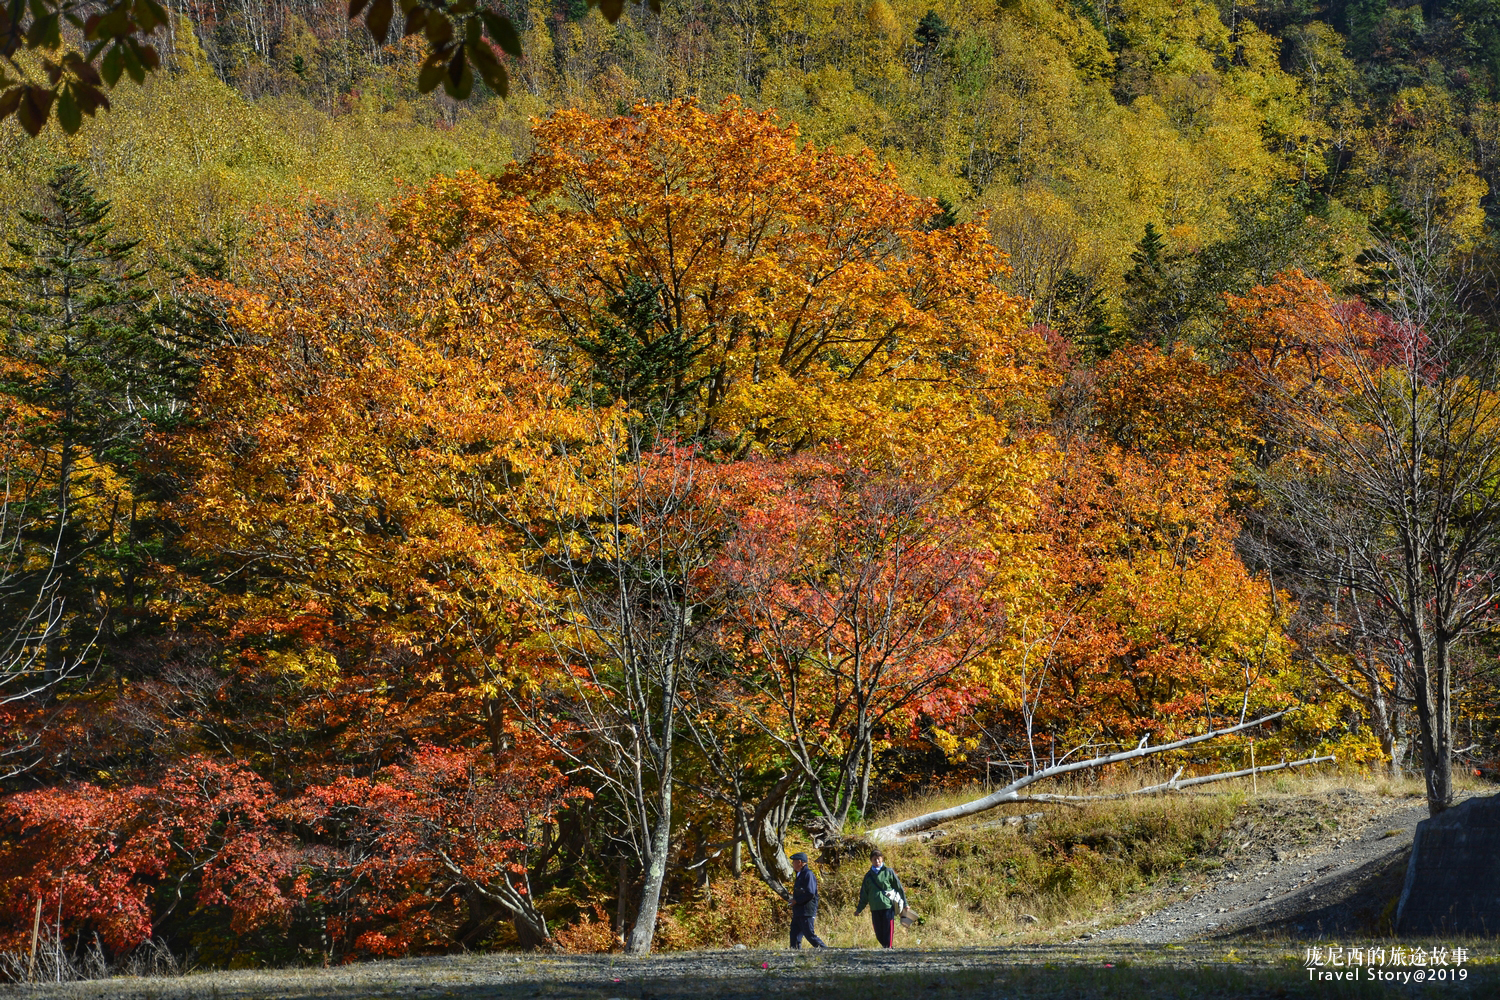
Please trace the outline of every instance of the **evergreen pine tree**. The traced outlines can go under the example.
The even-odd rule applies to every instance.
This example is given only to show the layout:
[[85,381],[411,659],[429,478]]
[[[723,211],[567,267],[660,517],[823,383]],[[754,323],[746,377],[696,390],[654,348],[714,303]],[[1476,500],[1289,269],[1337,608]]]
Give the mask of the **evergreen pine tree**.
[[596,334],[576,338],[574,344],[590,362],[588,398],[596,405],[609,405],[619,400],[646,415],[652,423],[673,423],[685,415],[686,408],[699,389],[702,380],[691,378],[691,368],[700,348],[671,322],[657,285],[632,276],[622,291],[611,299],[606,312],[595,317]]
[[1109,323],[1105,308],[1104,298],[1099,288],[1083,276],[1069,268],[1059,277],[1052,294],[1052,308],[1049,325],[1072,343],[1080,347],[1088,358],[1098,360],[1107,357],[1116,349],[1128,341],[1123,331],[1117,330]]
[[1152,344],[1168,350],[1181,338],[1188,318],[1187,301],[1188,285],[1185,274],[1185,261],[1169,249],[1164,238],[1151,223],[1147,223],[1142,239],[1131,255],[1132,267],[1125,273],[1122,305],[1129,339],[1137,343]]
[[927,223],[927,229],[934,230],[950,228],[958,223],[957,208],[946,196],[938,195],[937,200],[939,210]]
[[195,289],[198,278],[221,282],[231,280],[232,247],[223,240],[202,238],[179,248],[164,269],[171,283],[167,294],[154,297],[144,316],[155,337],[149,347],[153,354],[157,406],[150,422],[158,429],[169,428],[184,419],[198,383],[204,357],[229,342],[233,336],[220,307]]
[[[143,321],[141,307],[146,295],[141,272],[131,268],[135,241],[113,239],[109,204],[97,196],[79,167],[66,165],[53,173],[41,211],[20,211],[22,235],[9,243],[19,262],[5,268],[12,294],[0,301],[5,330],[0,345],[0,402],[17,415],[12,429],[31,457],[23,464],[34,477],[23,534],[17,538],[26,568],[0,595],[0,635],[29,635],[28,642],[40,645],[47,678],[55,681],[76,667],[97,642],[119,600],[118,589],[136,561],[134,471],[145,430],[163,405],[163,375],[173,355]],[[43,632],[35,631],[37,602],[49,608]]]
[[938,46],[948,36],[950,29],[942,17],[930,8],[919,21],[914,33],[915,38],[919,45],[930,48]]

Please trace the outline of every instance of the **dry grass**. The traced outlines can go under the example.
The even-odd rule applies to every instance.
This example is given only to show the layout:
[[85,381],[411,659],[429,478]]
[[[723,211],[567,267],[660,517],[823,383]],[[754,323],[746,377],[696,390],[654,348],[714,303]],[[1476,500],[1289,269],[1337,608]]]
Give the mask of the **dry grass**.
[[[913,905],[927,917],[925,925],[897,933],[902,947],[952,947],[1022,941],[1045,941],[1077,933],[1081,925],[1105,925],[1122,920],[1124,904],[1134,895],[1156,886],[1169,885],[1218,865],[1224,836],[1245,804],[1271,806],[1296,799],[1315,801],[1352,786],[1367,794],[1401,800],[1420,799],[1425,793],[1421,779],[1331,770],[1275,773],[1256,782],[1237,780],[1176,794],[1089,803],[1081,807],[1012,803],[947,826],[948,835],[924,843],[911,841],[886,848],[887,860],[904,879]],[[869,944],[874,937],[867,914],[852,914],[865,865],[856,857],[837,868],[818,866],[823,901],[818,920],[818,932],[829,944],[844,947]],[[1100,779],[1051,782],[1045,791],[1067,794],[1112,794],[1167,780],[1171,772],[1121,769]],[[871,817],[866,829],[965,802],[984,793],[983,787],[937,792],[912,799]],[[1001,817],[1045,812],[1034,833],[994,825]],[[1493,788],[1465,778],[1460,787],[1471,792]],[[788,850],[812,850],[810,843],[788,844]]]
[[616,955],[556,956],[496,954],[375,962],[332,968],[207,973],[171,979],[117,979],[39,988],[27,995],[65,1000],[200,1000],[246,1000],[357,997],[367,1000],[433,996],[465,1000],[517,1000],[539,996],[588,1000],[616,997],[651,997],[657,1000],[764,1000],[767,996],[792,1000],[983,1000],[1107,998],[1111,1000],[1241,1000],[1276,997],[1486,997],[1495,996],[1493,955],[1473,960],[1465,981],[1433,984],[1434,988],[1309,982],[1301,963],[1301,943],[1272,943],[1235,946],[1202,942],[1183,946],[1098,945],[878,953],[865,949],[835,952],[729,951],[662,954],[639,958]]
[[[969,829],[925,843],[909,842],[887,848],[887,860],[902,877],[913,905],[926,916],[926,924],[903,933],[904,944],[940,943],[950,947],[1037,936],[1066,923],[1095,919],[1136,891],[1183,868],[1220,841],[1243,797],[1234,794],[1098,803],[1083,809],[1053,808],[1032,834],[1014,827]],[[873,934],[867,916],[852,913],[865,866],[855,858],[836,871],[823,872],[820,932],[832,945],[868,944]]]
[[[1177,794],[1178,798],[1216,796],[1231,793],[1315,794],[1353,786],[1384,797],[1425,796],[1425,787],[1420,776],[1391,777],[1388,773],[1320,766],[1310,769],[1282,772],[1216,783]],[[1071,776],[1039,783],[1027,790],[1039,793],[1073,795],[1105,795],[1123,793],[1149,785],[1164,782],[1173,776],[1175,768],[1114,768],[1106,769],[1095,778]],[[917,796],[872,814],[863,828],[873,828],[918,816],[924,813],[965,803],[987,793],[983,786],[975,785],[958,789],[946,789]],[[1454,774],[1456,788],[1461,791],[1494,793],[1494,786],[1460,771]],[[1022,804],[1000,807],[1015,812],[1064,809],[1058,805]],[[951,825],[954,830],[995,818],[1001,809]]]

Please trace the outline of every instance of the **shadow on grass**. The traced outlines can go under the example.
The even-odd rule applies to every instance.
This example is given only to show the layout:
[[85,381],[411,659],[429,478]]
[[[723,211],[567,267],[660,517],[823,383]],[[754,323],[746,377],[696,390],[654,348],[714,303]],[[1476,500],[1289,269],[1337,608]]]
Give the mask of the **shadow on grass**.
[[1475,942],[1471,960],[1461,970],[1448,967],[1441,980],[1425,982],[1434,970],[1410,968],[1404,981],[1318,980],[1303,967],[1303,944],[1283,941],[1231,948],[1207,942],[1184,946],[1082,945],[881,952],[859,949],[822,952],[756,951],[690,952],[634,958],[616,955],[543,957],[490,954],[371,963],[334,969],[210,973],[171,979],[119,979],[16,991],[37,996],[172,1000],[191,997],[224,1000],[322,1000],[328,998],[442,997],[457,1000],[516,1000],[536,998],[587,1000],[944,1000],[1000,998],[1106,998],[1110,1000],[1317,997],[1495,997],[1500,991],[1493,946]]

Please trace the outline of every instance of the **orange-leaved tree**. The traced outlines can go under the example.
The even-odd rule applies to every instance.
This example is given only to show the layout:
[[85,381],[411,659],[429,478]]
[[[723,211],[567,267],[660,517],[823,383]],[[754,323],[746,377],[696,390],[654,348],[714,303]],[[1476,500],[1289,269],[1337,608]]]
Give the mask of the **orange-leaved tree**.
[[1055,422],[1058,455],[1035,523],[1029,569],[1006,597],[1010,627],[995,652],[977,666],[994,695],[988,713],[997,725],[988,735],[1030,772],[1091,742],[1132,745],[1143,735],[1157,740],[1215,728],[1220,720],[1242,721],[1248,712],[1286,704],[1275,680],[1286,671],[1289,650],[1283,631],[1285,612],[1267,581],[1253,579],[1234,549],[1239,526],[1231,511],[1231,489],[1253,443],[1248,399],[1234,373],[1216,369],[1184,346],[1169,354],[1152,347],[1127,347],[1075,378],[1073,410]]
[[[496,312],[504,292],[485,281],[466,281],[462,259],[433,270],[411,271],[390,255],[389,232],[376,220],[354,218],[327,205],[311,204],[270,216],[252,243],[239,281],[206,285],[233,337],[205,366],[193,425],[167,442],[183,485],[173,508],[188,546],[206,563],[199,616],[229,642],[245,672],[262,678],[284,712],[275,730],[240,735],[241,748],[284,782],[319,784],[351,771],[368,774],[411,756],[423,743],[480,748],[503,757],[512,739],[505,718],[506,690],[532,683],[538,663],[525,607],[540,586],[525,567],[521,538],[503,511],[517,485],[545,474],[557,443],[591,433],[591,420],[566,406],[566,392],[522,330]],[[529,894],[495,883],[492,901],[511,910],[524,941],[546,932]]]
[[[866,155],[846,155],[802,145],[794,128],[732,102],[712,112],[682,100],[609,120],[563,111],[535,128],[536,152],[493,179],[469,173],[433,182],[404,200],[393,213],[399,266],[408,273],[443,272],[457,295],[474,283],[498,290],[494,315],[527,330],[579,406],[627,409],[633,464],[657,437],[701,441],[707,455],[780,457],[836,443],[869,463],[876,479],[900,480],[900,467],[928,469],[951,483],[950,505],[966,504],[993,537],[973,543],[999,552],[1029,515],[1045,462],[1023,421],[1041,412],[1049,362],[1039,333],[1022,323],[1023,303],[999,289],[1004,263],[980,226],[932,227],[938,206],[900,190],[890,169]],[[638,473],[603,460],[557,497],[601,497],[595,521],[585,504],[552,522],[579,524],[574,538],[598,534],[614,509],[637,506],[620,492]],[[869,720],[852,744],[867,773]],[[599,651],[576,644],[568,659],[599,664]],[[694,703],[692,720],[728,718]],[[637,928],[632,947],[644,947],[650,928]],[[666,592],[680,604],[691,586]],[[549,559],[565,549],[535,545]],[[721,774],[742,773],[727,760]]]
[[[1356,676],[1341,678],[1336,666],[1329,675],[1376,712],[1391,693],[1415,708],[1430,812],[1439,813],[1452,804],[1454,683],[1465,642],[1500,627],[1500,491],[1500,395],[1493,388],[1500,361],[1481,322],[1470,312],[1469,293],[1427,255],[1431,247],[1387,245],[1379,249],[1393,279],[1379,310],[1335,298],[1327,288],[1294,273],[1229,304],[1248,345],[1245,366],[1264,399],[1275,449],[1268,453],[1261,485],[1265,556],[1297,578]],[[1267,350],[1265,344],[1293,344],[1295,352]]]
[[507,318],[533,331],[568,380],[585,392],[610,388],[630,406],[667,415],[682,433],[718,434],[745,450],[792,451],[835,438],[881,450],[936,448],[931,435],[966,435],[986,455],[995,419],[1039,403],[1041,340],[1021,322],[1023,302],[1002,292],[995,281],[1004,264],[980,225],[928,228],[938,206],[901,190],[891,169],[867,154],[845,155],[800,144],[795,127],[729,102],[716,112],[679,100],[606,121],[564,110],[534,128],[537,151],[493,179],[467,174],[435,181],[403,203],[394,216],[403,268],[418,270],[453,253],[505,286]]

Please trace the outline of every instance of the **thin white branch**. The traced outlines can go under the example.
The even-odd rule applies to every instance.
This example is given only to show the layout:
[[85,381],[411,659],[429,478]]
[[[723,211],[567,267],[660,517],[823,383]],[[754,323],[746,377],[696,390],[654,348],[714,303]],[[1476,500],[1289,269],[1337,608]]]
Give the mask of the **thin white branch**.
[[874,843],[887,842],[894,838],[932,828],[951,821],[989,810],[1006,803],[1026,800],[1018,791],[1037,781],[1063,774],[1166,752],[1217,738],[1270,722],[1286,714],[1287,709],[1247,722],[1153,747],[1144,747],[1067,764],[1061,764],[1039,770],[1014,781],[991,794],[966,803],[874,829],[865,834]]

